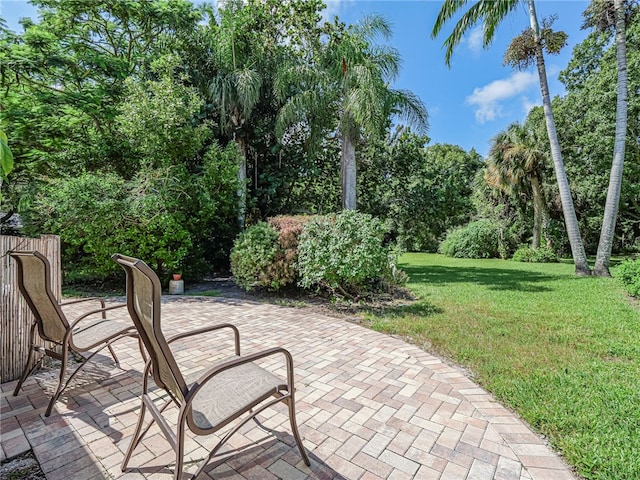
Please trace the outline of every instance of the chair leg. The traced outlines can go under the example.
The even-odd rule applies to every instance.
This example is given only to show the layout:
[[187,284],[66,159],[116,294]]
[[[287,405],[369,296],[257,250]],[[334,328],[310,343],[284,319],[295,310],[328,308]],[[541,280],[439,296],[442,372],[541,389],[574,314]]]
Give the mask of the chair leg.
[[116,366],[116,367],[120,368],[120,364],[118,359],[111,345],[112,344],[107,344],[107,348],[108,348],[115,362]]
[[289,417],[292,431],[297,444],[299,450],[304,462],[307,466],[311,466],[306,450],[302,443],[301,437],[298,430],[295,411],[295,403],[293,393],[290,398],[286,402],[289,408]]
[[47,409],[45,413],[45,417],[49,417],[51,413],[53,406],[63,391],[65,387],[64,378],[66,374],[66,370],[68,359],[68,346],[65,344],[62,349],[62,357],[61,361],[62,363],[57,388],[55,392],[52,396],[48,405]]
[[35,349],[34,341],[36,324],[34,323],[30,330],[30,344],[27,361],[20,379],[13,393],[13,396],[17,396],[24,382],[29,375],[36,369],[37,363],[30,368],[28,368],[33,358],[33,353]]
[[121,466],[121,470],[124,472],[135,448],[137,446],[141,439],[148,430],[147,428],[141,435],[140,432],[143,424],[146,411],[146,407],[143,400],[141,403],[141,409],[138,421],[136,427],[126,454],[122,462]]
[[185,426],[185,419],[181,417],[178,421],[177,439],[176,448],[176,463],[174,476],[174,480],[181,480],[184,461],[184,448]]

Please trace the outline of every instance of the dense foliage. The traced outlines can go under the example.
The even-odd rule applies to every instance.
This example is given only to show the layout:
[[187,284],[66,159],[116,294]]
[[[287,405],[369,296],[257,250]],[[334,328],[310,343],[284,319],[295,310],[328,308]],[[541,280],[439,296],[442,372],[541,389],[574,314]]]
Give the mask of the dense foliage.
[[622,282],[629,294],[636,297],[640,297],[640,259],[633,260],[627,260],[618,266],[615,272],[615,276]]
[[[230,248],[241,228],[278,215],[335,213],[341,210],[341,160],[344,136],[349,136],[357,167],[357,208],[386,222],[390,238],[406,250],[435,251],[449,230],[479,218],[501,225],[504,246],[481,255],[508,255],[519,243],[546,245],[559,255],[570,253],[541,110],[535,107],[522,125],[523,136],[506,135],[496,153],[512,155],[483,162],[478,154],[453,145],[431,144],[424,132],[426,116],[415,133],[403,125],[393,128],[397,112],[420,114],[420,102],[411,93],[393,90],[378,67],[385,58],[395,64],[398,53],[382,41],[391,32],[383,19],[367,18],[358,27],[322,21],[320,0],[257,0],[224,2],[216,9],[182,0],[68,2],[37,0],[39,19],[23,21],[21,34],[0,26],[0,119],[15,161],[11,175],[1,180],[2,218],[19,211],[29,233],[61,234],[66,268],[101,277],[110,268],[100,264],[110,250],[143,255],[163,271],[181,263],[193,276],[228,265]],[[574,59],[562,76],[568,95],[553,100],[558,130],[581,231],[590,254],[595,251],[603,214],[615,123],[615,50],[609,34],[593,32],[574,52]],[[629,132],[615,251],[633,251],[640,248],[640,164],[638,95],[629,96]],[[640,89],[639,19],[634,17],[628,29],[629,92]],[[284,247],[280,280],[295,283],[293,247]],[[91,186],[82,194],[94,196],[85,203],[62,197],[104,177],[104,199]],[[101,225],[70,225],[72,211],[84,222],[111,222],[114,234],[100,236]],[[372,89],[362,89],[351,74],[368,69]],[[159,223],[155,228],[178,231],[175,237],[150,231],[144,215]],[[356,109],[347,97],[378,91]],[[375,119],[359,129],[345,127],[362,123],[367,107]],[[134,248],[128,239],[145,234],[144,248]],[[102,200],[119,205],[117,213],[103,212]],[[384,34],[376,38],[364,34],[369,27]],[[155,213],[143,202],[158,202]]]
[[284,282],[274,274],[274,265],[277,261],[277,256],[282,256],[283,252],[278,240],[278,232],[266,222],[259,222],[241,233],[236,241],[231,252],[231,270],[237,283],[246,289],[251,290],[257,287],[262,287],[272,290],[277,290],[284,286]]
[[207,272],[209,267],[201,258],[220,255],[216,248],[232,241],[236,231],[226,229],[225,220],[234,209],[232,200],[235,193],[235,152],[213,147],[206,153],[201,174],[191,174],[181,165],[141,170],[135,178],[126,180],[112,172],[83,173],[78,176],[51,182],[39,189],[25,218],[29,230],[56,232],[64,239],[63,258],[73,276],[98,277],[102,278],[118,271],[117,266],[109,260],[113,253],[120,252],[146,259],[161,275],[186,269],[193,275]]
[[498,221],[486,219],[478,219],[464,226],[455,228],[449,231],[445,239],[439,246],[439,253],[452,257],[461,258],[506,258],[513,248],[515,242],[515,238],[509,235],[509,231],[504,223]]
[[351,211],[345,211],[337,215],[319,216],[307,223],[300,237],[298,249],[298,269],[300,277],[299,284],[307,289],[313,287],[341,293],[349,296],[372,290],[386,283],[391,284],[397,283],[400,278],[395,268],[397,254],[393,250],[391,244],[385,244],[385,235],[388,230],[383,222],[369,215]]
[[299,239],[306,224],[313,217],[307,216],[279,216],[269,218],[267,222],[260,222],[247,228],[238,238],[235,242],[231,254],[231,270],[238,284],[249,291],[258,287],[270,290],[279,290],[285,287],[295,286],[298,278],[297,264]]
[[532,246],[522,245],[514,253],[512,259],[519,262],[546,263],[557,262],[558,258],[555,252],[552,248],[546,246],[535,248],[530,247]]
[[346,210],[336,215],[316,216],[276,217],[249,227],[237,239],[231,253],[231,270],[238,284],[247,289],[264,288],[271,290],[278,290],[284,287],[297,285],[307,289],[314,289],[341,296],[352,297],[401,284],[407,277],[395,268],[398,252],[387,240],[388,227],[382,221],[366,214]]
[[411,251],[435,251],[448,229],[466,223],[472,216],[475,210],[472,199],[473,179],[482,165],[481,157],[475,151],[467,152],[457,146],[444,144],[426,145],[428,138],[414,134],[406,129],[399,129],[382,144],[369,145],[367,157],[363,159],[363,172],[361,176],[359,196],[363,209],[379,217],[388,219],[392,233],[401,247]]

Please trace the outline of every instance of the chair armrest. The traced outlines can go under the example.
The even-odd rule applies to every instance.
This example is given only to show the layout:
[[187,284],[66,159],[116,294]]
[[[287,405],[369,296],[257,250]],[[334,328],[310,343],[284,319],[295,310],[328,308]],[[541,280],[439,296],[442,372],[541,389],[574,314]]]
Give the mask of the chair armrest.
[[293,359],[289,351],[281,347],[276,347],[263,351],[229,360],[215,366],[203,373],[190,390],[185,398],[185,408],[189,406],[199,391],[207,382],[220,373],[224,371],[238,366],[247,363],[276,354],[284,354],[287,366],[287,387],[291,395],[294,390]]
[[[87,312],[82,315],[76,319],[70,324],[68,329],[71,330],[81,321],[92,315],[99,313],[102,313],[102,318],[105,319],[106,317],[106,312],[108,311],[126,307],[126,304],[121,304],[119,305],[111,306],[98,309]],[[134,326],[132,324],[132,329]]]
[[175,341],[192,336],[217,330],[224,328],[229,328],[233,330],[235,343],[235,354],[240,356],[240,339],[239,330],[233,325],[229,323],[223,323],[193,330],[188,332],[184,332],[173,336],[167,339],[167,343],[170,344]]
[[[105,303],[103,298],[99,297],[86,297],[88,298],[77,299],[64,301],[59,303],[60,306],[65,306],[89,301],[93,301],[96,300],[100,302],[101,308],[105,308]],[[107,318],[106,317],[103,313],[103,318]]]

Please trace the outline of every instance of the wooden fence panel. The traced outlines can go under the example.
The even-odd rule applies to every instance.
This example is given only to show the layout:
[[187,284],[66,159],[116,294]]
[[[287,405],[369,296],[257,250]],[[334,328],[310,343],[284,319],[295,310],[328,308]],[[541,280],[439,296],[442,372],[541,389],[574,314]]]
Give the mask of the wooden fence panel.
[[[29,332],[34,318],[19,290],[16,282],[17,278],[17,268],[16,263],[7,253],[11,250],[36,250],[46,256],[51,265],[51,284],[52,290],[57,299],[61,301],[61,280],[60,237],[52,235],[44,235],[39,238],[34,238],[0,235],[0,355],[0,383],[11,381],[19,378],[23,370],[27,358],[29,346]],[[39,342],[44,346],[44,342],[38,338]]]

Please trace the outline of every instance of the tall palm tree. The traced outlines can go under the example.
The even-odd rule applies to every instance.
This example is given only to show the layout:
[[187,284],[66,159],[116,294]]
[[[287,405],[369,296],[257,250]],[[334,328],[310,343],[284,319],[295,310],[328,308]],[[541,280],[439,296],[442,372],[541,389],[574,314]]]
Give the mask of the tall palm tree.
[[239,16],[247,14],[241,2],[229,1],[220,9],[221,15],[220,25],[212,30],[211,47],[217,70],[210,80],[208,88],[211,101],[218,109],[220,117],[220,127],[223,132],[232,136],[238,146],[240,154],[240,164],[237,171],[239,204],[238,217],[240,228],[244,228],[246,207],[247,155],[247,141],[245,127],[259,101],[263,79],[261,72],[255,67],[259,62],[240,47],[239,34],[236,30],[236,23]]
[[[391,34],[391,26],[382,16],[366,16],[361,22],[342,31],[335,31],[312,67],[297,65],[282,75],[277,84],[277,95],[286,100],[278,119],[280,135],[290,126],[300,124],[302,118],[307,123],[306,127],[313,131],[312,119],[327,113],[327,108],[338,112],[338,131],[342,142],[341,155],[342,195],[343,208],[355,210],[357,206],[356,187],[357,166],[356,161],[356,148],[361,135],[365,133],[377,133],[383,129],[392,114],[396,114],[414,127],[418,133],[426,133],[428,126],[428,114],[422,101],[411,92],[393,89],[388,86],[398,75],[400,60],[398,52],[391,47],[374,45],[374,41],[379,35],[388,40]],[[287,96],[291,87],[290,81],[296,83],[297,94]]]
[[541,173],[544,166],[545,155],[536,145],[527,127],[515,122],[504,131],[495,136],[492,140],[485,178],[489,186],[511,193],[531,188],[534,211],[534,219],[532,248],[539,248],[543,231],[543,226],[548,216],[546,204],[541,186]]
[[603,32],[615,28],[615,38],[618,76],[617,81],[617,97],[615,139],[613,157],[604,215],[594,269],[594,275],[601,276],[610,276],[609,265],[620,198],[626,143],[628,93],[626,48],[626,23],[633,7],[632,3],[624,0],[592,0],[591,4],[585,12],[585,26],[594,27]]
[[[553,53],[563,46],[563,42],[557,43],[558,36],[543,37],[543,33],[552,33],[549,28],[542,32],[537,17],[534,0],[526,0],[531,28],[524,32],[520,39],[528,35],[531,42],[526,43],[529,48],[522,48],[519,53],[523,55],[518,59],[505,57],[506,62],[526,66],[535,61],[539,77],[547,130],[556,178],[558,184],[565,222],[574,261],[576,275],[590,275],[591,271],[588,264],[562,157],[551,106],[543,49]],[[444,44],[446,48],[445,59],[448,66],[454,49],[462,40],[464,35],[480,21],[483,26],[483,43],[485,47],[490,44],[500,22],[520,4],[520,0],[476,0],[460,18]],[[445,24],[467,4],[470,0],[445,0],[434,25],[432,32],[434,38],[439,34]]]

